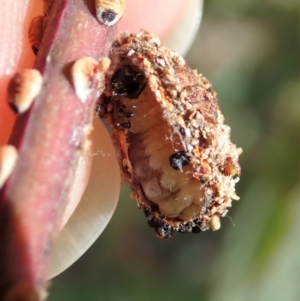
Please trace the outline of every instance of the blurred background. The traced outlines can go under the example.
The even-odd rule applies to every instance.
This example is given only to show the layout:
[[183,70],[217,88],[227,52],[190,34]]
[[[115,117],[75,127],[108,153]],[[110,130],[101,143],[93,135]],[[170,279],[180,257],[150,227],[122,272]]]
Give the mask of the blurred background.
[[293,301],[300,300],[300,208],[299,155],[300,141],[299,28],[299,3],[295,0],[226,0],[211,0],[205,2],[202,22],[196,39],[186,58],[187,62],[210,80],[218,94],[219,104],[228,124],[232,129],[232,141],[244,150],[240,160],[242,168],[242,177],[236,188],[241,200],[235,203],[228,216],[222,219],[222,226],[219,231],[185,235],[175,234],[172,239],[163,241],[156,238],[153,230],[148,227],[143,213],[137,209],[136,202],[131,199],[128,187],[123,187],[121,198],[115,214],[103,234],[87,253],[64,273],[53,279],[53,285],[50,290],[50,301],[71,300],[97,300],[148,301],[152,300],[255,301]]

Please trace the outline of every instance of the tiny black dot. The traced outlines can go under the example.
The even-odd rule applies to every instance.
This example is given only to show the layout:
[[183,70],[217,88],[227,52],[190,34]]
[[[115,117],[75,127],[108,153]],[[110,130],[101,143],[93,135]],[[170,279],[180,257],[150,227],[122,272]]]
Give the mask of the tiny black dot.
[[128,122],[121,123],[121,126],[124,128],[129,129],[131,126],[131,122],[128,121]]
[[185,166],[189,164],[189,158],[184,154],[186,153],[182,151],[172,154],[169,158],[169,162],[172,168],[176,170],[182,170],[183,166]]
[[201,232],[201,228],[198,226],[194,226],[192,229],[192,233],[200,233]]
[[137,99],[144,89],[146,85],[146,80],[144,75],[140,71],[136,70],[129,65],[124,65],[113,74],[111,82],[111,87],[113,95],[119,95],[124,96],[130,99]]
[[187,223],[185,226],[186,232],[191,233],[192,231],[193,226],[192,223]]
[[185,129],[181,127],[179,130],[180,134],[184,136],[185,136]]
[[123,114],[126,110],[126,106],[124,105],[120,105],[120,107],[118,109],[119,114]]
[[105,10],[101,13],[101,17],[102,19],[105,23],[109,23],[113,21],[114,19],[115,21],[116,16],[116,12],[110,9],[106,10]]
[[172,237],[173,232],[173,228],[169,225],[155,219],[151,219],[148,221],[148,225],[153,228],[154,228],[158,237],[162,239],[166,239]]
[[151,214],[152,213],[148,210],[150,209],[143,209],[143,211],[146,217],[149,217]]
[[133,117],[133,113],[131,112],[125,112],[124,116],[127,118],[129,118]]

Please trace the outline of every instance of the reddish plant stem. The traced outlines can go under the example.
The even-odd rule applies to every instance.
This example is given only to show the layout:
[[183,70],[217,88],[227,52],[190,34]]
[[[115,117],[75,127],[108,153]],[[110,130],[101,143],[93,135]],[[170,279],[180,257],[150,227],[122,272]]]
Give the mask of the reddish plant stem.
[[[31,109],[17,119],[10,142],[18,148],[19,157],[16,166],[0,193],[0,299],[9,292],[13,292],[22,283],[27,283],[38,296],[44,288],[51,244],[64,208],[68,199],[68,194],[79,155],[84,151],[84,147],[87,140],[87,129],[91,122],[93,110],[96,102],[97,90],[92,91],[86,102],[81,102],[76,98],[70,78],[70,68],[73,62],[83,57],[88,56],[98,59],[107,55],[115,32],[115,28],[101,25],[95,18],[94,0],[55,0],[50,14],[34,68],[39,69],[43,76],[43,89],[34,102]],[[24,294],[28,294],[28,286],[24,290]]]

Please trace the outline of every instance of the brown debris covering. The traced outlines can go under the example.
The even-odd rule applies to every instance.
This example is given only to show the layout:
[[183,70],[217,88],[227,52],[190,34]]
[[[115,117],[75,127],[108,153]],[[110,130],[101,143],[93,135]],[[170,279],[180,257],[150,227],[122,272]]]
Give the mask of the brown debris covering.
[[[136,35],[125,33],[114,43],[110,54],[111,66],[107,74],[105,95],[102,104],[106,111],[113,110],[106,115],[112,128],[116,146],[120,154],[120,162],[123,172],[124,179],[131,185],[134,197],[150,219],[149,224],[156,229],[157,235],[161,238],[170,237],[174,229],[180,232],[199,232],[209,229],[213,224],[213,230],[219,229],[218,218],[226,215],[228,207],[231,207],[232,200],[238,200],[235,190],[235,184],[239,181],[240,171],[238,158],[242,151],[230,142],[230,127],[223,124],[224,118],[219,109],[215,92],[211,90],[211,85],[207,79],[188,66],[182,57],[166,48],[161,46],[158,38],[147,32],[142,31]],[[173,218],[167,217],[159,211],[160,204],[155,204],[146,197],[141,184],[132,171],[132,163],[128,154],[131,147],[130,143],[132,135],[128,130],[116,123],[116,111],[119,106],[110,89],[110,83],[114,73],[123,62],[128,63],[142,72],[146,78],[149,86],[161,109],[163,119],[168,125],[176,137],[180,138],[184,151],[189,158],[193,168],[192,177],[199,182],[199,202],[185,209],[179,217]],[[201,212],[192,218],[190,212],[197,212]]]

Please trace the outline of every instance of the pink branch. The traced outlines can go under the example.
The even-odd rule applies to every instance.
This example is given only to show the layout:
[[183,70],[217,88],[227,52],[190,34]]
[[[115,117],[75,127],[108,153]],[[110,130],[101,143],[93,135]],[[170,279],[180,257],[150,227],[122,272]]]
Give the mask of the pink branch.
[[70,74],[72,64],[78,59],[88,56],[97,59],[107,55],[115,32],[115,26],[108,27],[101,24],[95,18],[94,0],[55,0],[48,20],[47,25],[34,67],[40,71],[43,77],[43,88],[28,111],[18,117],[10,142],[18,149],[19,158],[13,171],[0,193],[0,300],[6,296],[7,300],[16,300],[16,296],[36,296],[34,300],[38,300],[44,291],[51,244],[64,209],[68,200],[68,194],[79,155],[84,151],[87,140],[87,130],[90,125],[98,91],[93,87],[84,103],[76,97]]

